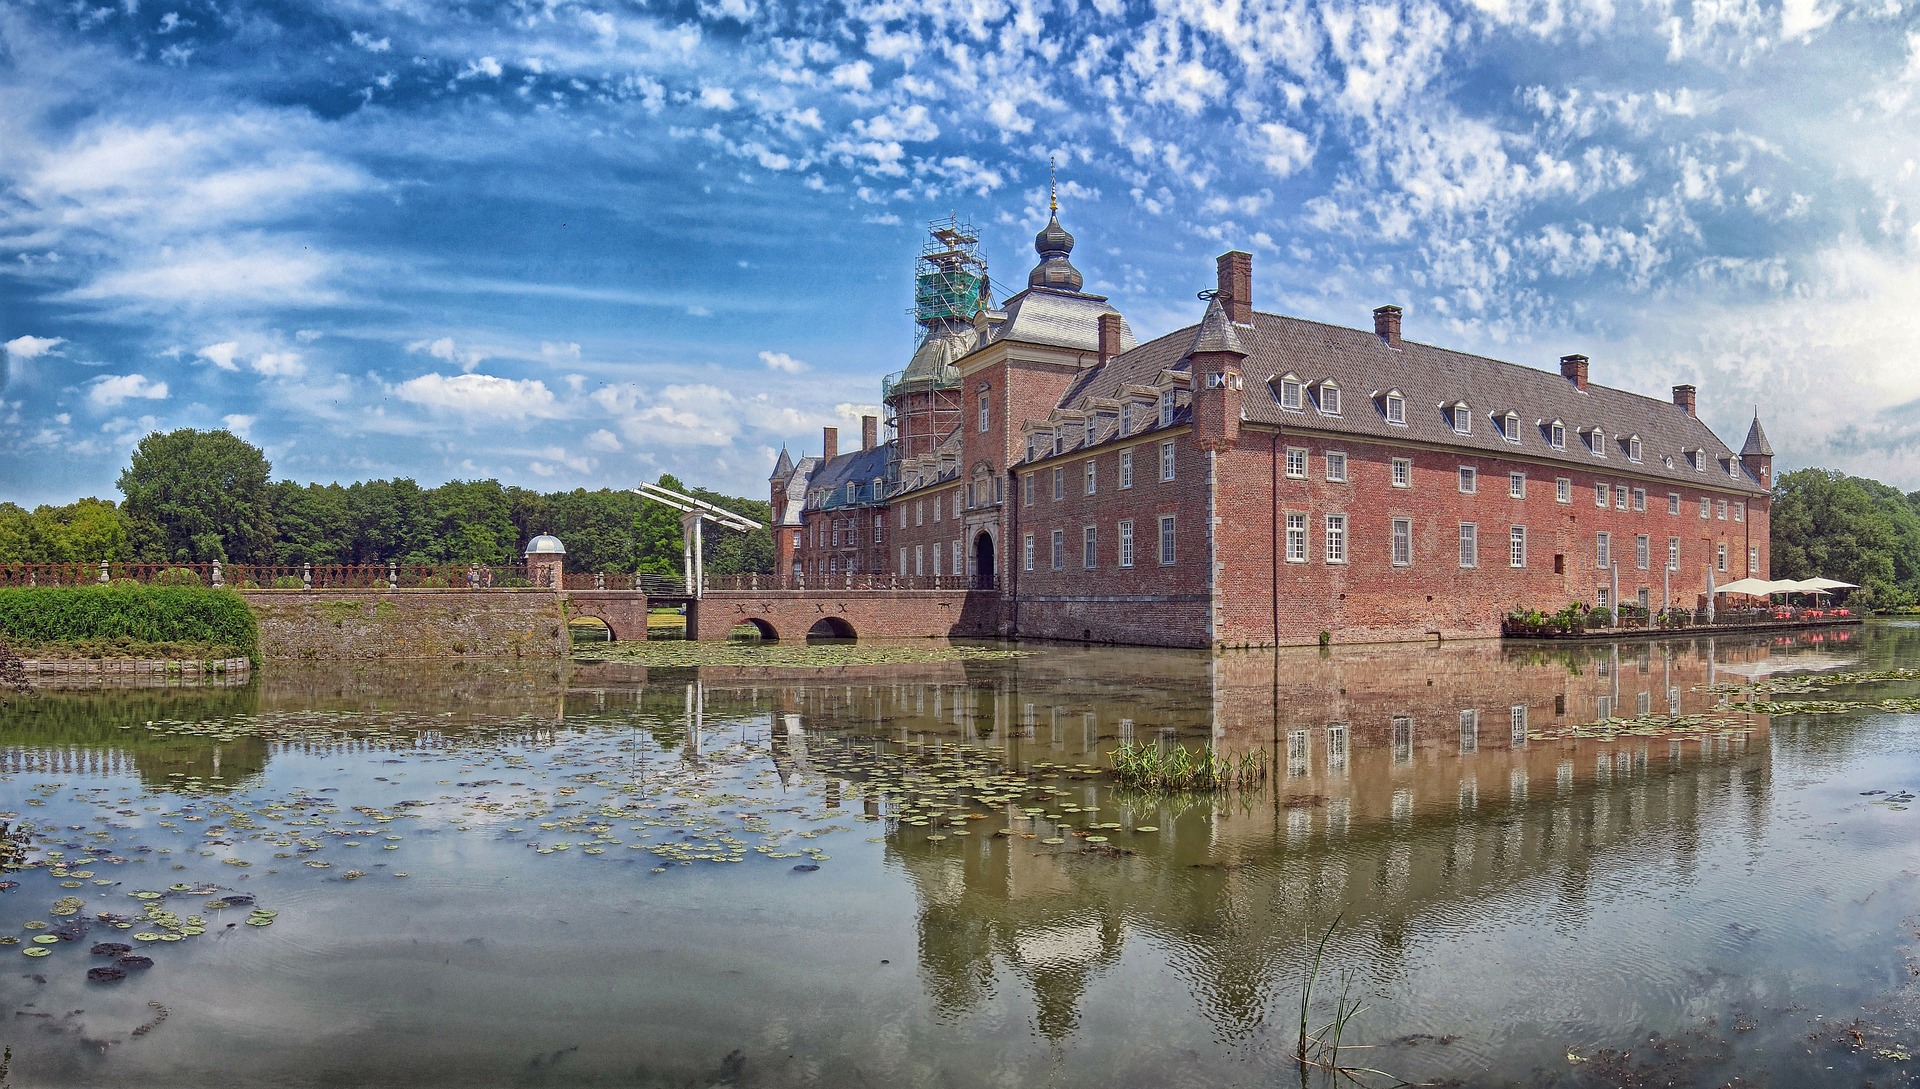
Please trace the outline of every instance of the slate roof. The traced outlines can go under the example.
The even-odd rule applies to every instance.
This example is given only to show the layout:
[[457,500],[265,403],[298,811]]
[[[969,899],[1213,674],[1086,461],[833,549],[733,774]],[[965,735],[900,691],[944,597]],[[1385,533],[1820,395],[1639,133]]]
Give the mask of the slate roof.
[[821,461],[819,457],[810,455],[801,458],[794,466],[794,472],[787,478],[784,488],[787,498],[784,514],[779,524],[783,526],[799,526],[803,524],[801,516],[807,495],[807,482],[811,474]]
[[[1382,440],[1454,447],[1489,456],[1518,456],[1595,471],[1609,471],[1765,494],[1765,489],[1743,470],[1730,478],[1722,460],[1738,456],[1703,423],[1670,402],[1591,383],[1583,392],[1557,373],[1405,340],[1394,350],[1375,332],[1256,312],[1251,323],[1230,326],[1245,352],[1243,417],[1247,422]],[[1117,398],[1126,384],[1153,386],[1161,370],[1188,370],[1201,326],[1190,326],[1144,344],[1087,373],[1064,394],[1060,407],[1087,410],[1094,399]],[[1301,411],[1281,409],[1278,380],[1289,373],[1308,384]],[[1318,413],[1318,384],[1328,378],[1342,390],[1340,416]],[[1397,389],[1406,399],[1406,425],[1388,424],[1380,394]],[[1464,400],[1472,413],[1471,434],[1459,435],[1450,426],[1446,409]],[[1506,442],[1493,422],[1511,410],[1520,416],[1519,443]],[[1596,426],[1606,433],[1606,458],[1589,453],[1581,433]],[[1550,447],[1544,427],[1558,418],[1567,433],[1564,451]],[[1082,448],[1112,440],[1115,428],[1105,420]],[[1636,433],[1642,441],[1642,461],[1629,461],[1626,440]],[[1704,449],[1703,472],[1688,465],[1684,452]],[[1159,429],[1136,424],[1135,433]],[[1175,424],[1187,418],[1184,404]]]
[[1773,456],[1774,452],[1762,428],[1756,412],[1741,451],[1742,455]]
[[[988,342],[1014,341],[1098,352],[1098,320],[1101,315],[1119,312],[1102,296],[1043,287],[1030,287],[1007,300],[1003,307],[1005,319],[990,327]],[[1123,352],[1135,346],[1134,334],[1123,318],[1121,332],[1121,345]]]
[[[886,493],[896,476],[890,469],[893,452],[888,444],[880,444],[871,449],[841,454],[813,469],[804,485],[804,495],[808,496],[809,509],[832,509],[848,506],[845,489],[849,481],[857,485],[857,497],[852,505],[868,505],[885,499]],[[815,502],[811,497],[817,495],[820,489],[829,489],[830,495],[825,503]],[[874,494],[873,482],[878,479],[883,482],[879,495]]]
[[770,483],[779,483],[789,478],[794,470],[794,465],[787,449],[783,443],[778,459],[769,479]]

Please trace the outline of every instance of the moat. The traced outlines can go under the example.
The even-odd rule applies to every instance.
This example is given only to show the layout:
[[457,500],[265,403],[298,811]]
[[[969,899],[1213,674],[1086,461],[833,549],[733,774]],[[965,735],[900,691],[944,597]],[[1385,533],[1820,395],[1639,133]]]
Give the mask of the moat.
[[[1367,1001],[1344,1041],[1378,1046],[1345,1058],[1413,1082],[1474,1086],[1913,1084],[1920,1037],[1920,673],[1920,624],[1878,622],[1859,628],[1751,637],[1536,646],[1484,642],[1226,654],[1026,645],[1019,657],[798,669],[382,664],[266,668],[231,686],[43,693],[0,706],[0,811],[25,855],[0,876],[0,1027],[11,1086],[1266,1086],[1302,1080],[1291,1058],[1313,942],[1337,918],[1314,1007],[1329,1011],[1341,985]],[[1265,786],[1206,797],[1130,792],[1098,771],[1121,743],[1267,753]],[[1748,699],[1806,702],[1818,714],[1752,713]]]

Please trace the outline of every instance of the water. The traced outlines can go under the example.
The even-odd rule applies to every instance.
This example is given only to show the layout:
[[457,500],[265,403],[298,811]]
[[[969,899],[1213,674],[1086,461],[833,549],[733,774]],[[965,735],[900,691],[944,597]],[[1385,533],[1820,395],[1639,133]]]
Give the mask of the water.
[[[31,826],[29,859],[0,908],[0,1015],[14,1085],[1248,1086],[1300,1081],[1290,1061],[1311,945],[1337,916],[1314,1006],[1324,1021],[1342,987],[1367,1003],[1344,1039],[1381,1046],[1344,1057],[1411,1080],[1477,1085],[1908,1085],[1915,1028],[1920,809],[1887,800],[1920,785],[1920,716],[1878,711],[1796,716],[1742,715],[1719,686],[1800,673],[1919,666],[1920,628],[1879,624],[1820,636],[1542,648],[1473,644],[1229,655],[1037,646],[1019,660],[783,672],[392,664],[268,669],[246,688],[46,694],[0,709],[0,819]],[[1120,741],[1268,752],[1274,777],[1264,790],[1173,799],[1126,791],[1088,770]],[[1680,735],[1567,736],[1597,718],[1712,714]],[[98,941],[127,942],[156,963],[116,983],[87,982]],[[1920,696],[1920,682],[1881,681],[1812,693],[1828,700]],[[151,904],[197,933],[169,943],[152,918],[119,929],[96,915],[137,916]],[[87,933],[27,959],[31,938],[79,921]],[[85,899],[76,915],[49,914],[62,895]]]

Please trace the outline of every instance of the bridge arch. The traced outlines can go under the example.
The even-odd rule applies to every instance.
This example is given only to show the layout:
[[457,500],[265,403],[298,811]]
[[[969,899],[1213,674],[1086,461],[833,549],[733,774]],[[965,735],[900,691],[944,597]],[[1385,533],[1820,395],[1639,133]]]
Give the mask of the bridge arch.
[[821,617],[807,632],[807,641],[812,642],[819,640],[839,640],[852,641],[857,639],[857,632],[847,620],[839,616],[829,615]]
[[773,642],[780,640],[779,633],[772,623],[760,617],[748,617],[738,621],[733,628],[737,631],[740,627],[752,627],[762,641]]
[[602,642],[610,643],[620,641],[621,635],[615,629],[613,624],[605,618],[594,614],[575,611],[568,618],[569,635],[573,641]]

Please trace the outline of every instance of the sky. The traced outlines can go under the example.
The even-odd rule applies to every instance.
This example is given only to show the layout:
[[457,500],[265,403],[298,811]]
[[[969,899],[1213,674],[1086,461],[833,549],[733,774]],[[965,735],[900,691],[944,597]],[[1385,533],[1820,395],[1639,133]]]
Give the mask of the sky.
[[494,479],[542,490],[626,486],[659,476],[759,497],[778,448],[817,453],[823,424],[855,429],[912,350],[911,269],[929,220],[955,214],[976,224],[996,283],[1022,285],[1047,208],[1050,156],[1087,289],[1112,296],[1142,341],[1196,321],[1220,251],[1253,253],[1256,308],[1364,328],[1383,302],[1405,307],[1405,336],[1552,370],[1571,351],[1591,355],[1593,381],[1664,397],[1674,383],[1696,383],[1703,417],[1736,447],[1757,407],[1784,469],[1822,465],[1920,490],[1920,16],[1897,0],[1842,5],[1825,0],[1326,0],[670,2],[595,0],[9,0],[0,24],[0,499],[30,504],[108,495],[135,442],[153,429],[225,427],[263,448],[283,480]]

